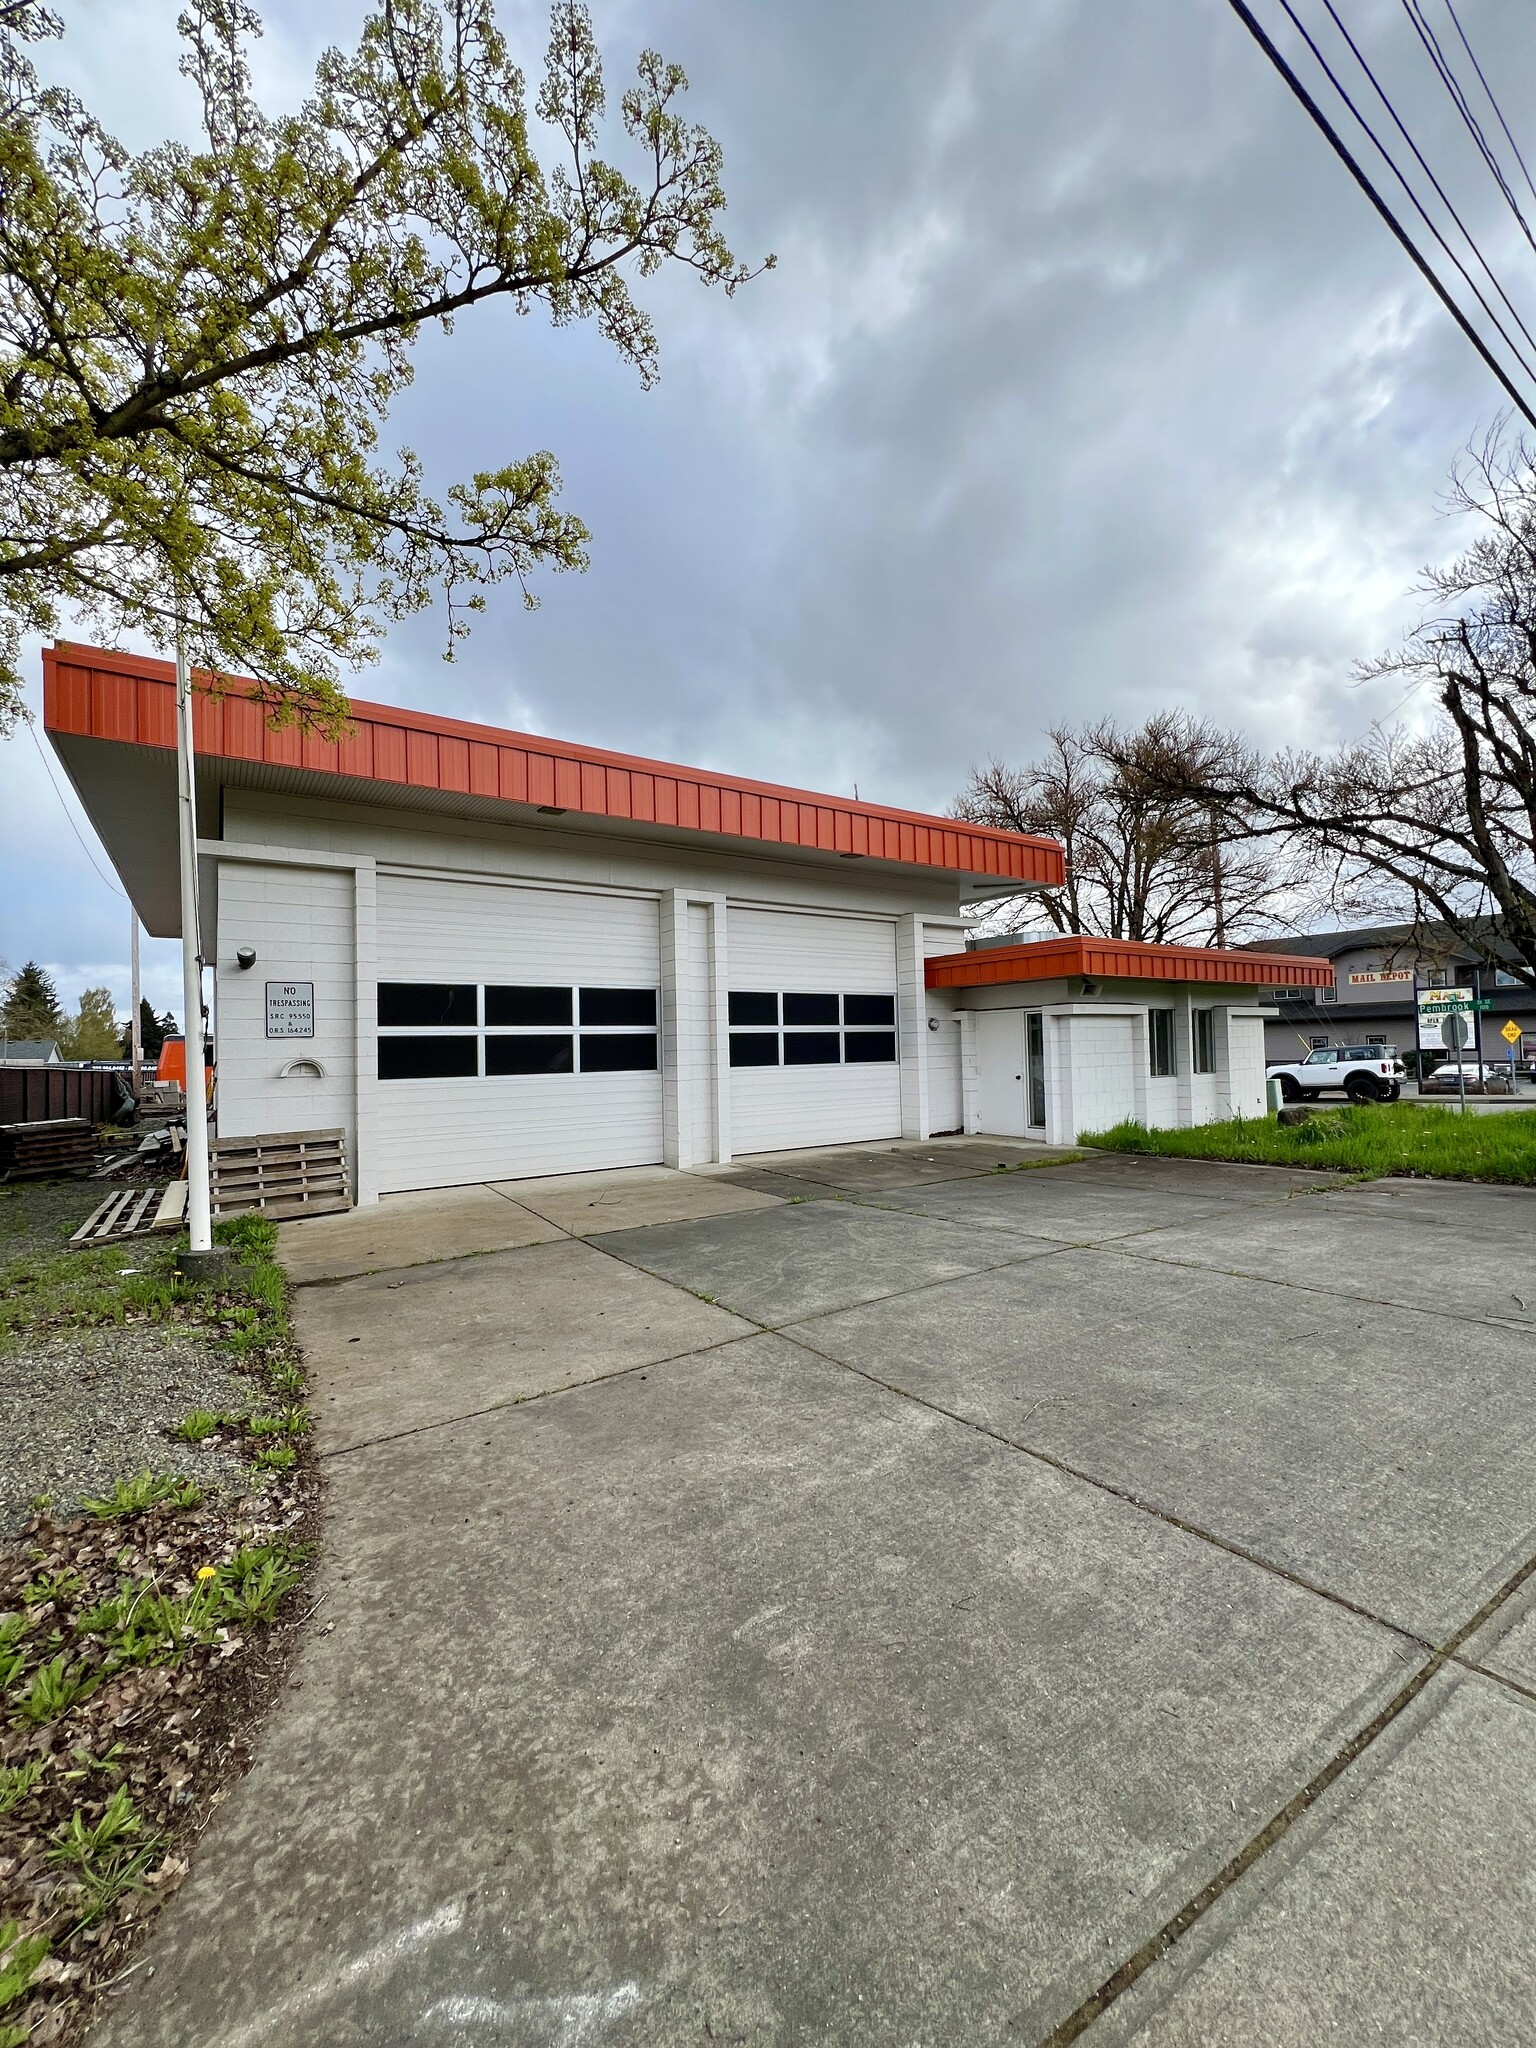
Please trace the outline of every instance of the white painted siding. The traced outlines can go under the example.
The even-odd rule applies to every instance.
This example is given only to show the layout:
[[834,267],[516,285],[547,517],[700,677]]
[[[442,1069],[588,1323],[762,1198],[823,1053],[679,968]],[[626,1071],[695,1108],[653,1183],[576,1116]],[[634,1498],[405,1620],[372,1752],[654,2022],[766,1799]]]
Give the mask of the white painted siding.
[[938,1031],[929,1030],[927,1038],[928,1098],[928,1120],[930,1133],[941,1134],[963,1129],[962,1031],[960,1017],[949,998],[941,992],[931,992],[928,998],[927,1013],[929,1020],[938,1020]]
[[678,1033],[684,1166],[707,1162],[715,1158],[716,1096],[713,949],[711,939],[711,906],[696,902],[687,906],[686,939],[678,992]]
[[1131,1017],[1124,1015],[1097,1016],[1078,1014],[1059,1021],[1070,1061],[1073,1138],[1084,1131],[1103,1130],[1136,1113],[1132,1062],[1135,1046]]
[[[382,1192],[660,1162],[662,1155],[662,1075],[658,1072],[484,1077],[381,1082],[377,1090],[379,1185]],[[384,873],[378,878],[378,979],[656,987],[660,980],[659,909],[654,898],[447,881]]]
[[[901,1136],[900,1064],[876,1066],[730,1068],[732,1150],[738,1154]],[[897,993],[896,929],[892,920],[820,915],[731,905],[728,911],[728,987],[743,990]]]
[[[214,988],[217,1077],[217,1125],[220,1136],[342,1127],[348,1131],[348,1161],[355,1159],[354,1081],[356,1064],[353,881],[350,871],[283,865],[228,864],[218,876],[218,955]],[[315,1035],[311,1040],[265,1038],[265,985],[269,980],[313,982]],[[306,1059],[320,1063],[324,1076],[305,1071],[283,1076],[283,1067]],[[254,946],[258,960],[248,971],[237,967],[236,950]]]
[[1265,1115],[1267,1111],[1265,1079],[1265,1024],[1262,1016],[1228,1013],[1225,1020],[1228,1036],[1228,1072],[1229,1103],[1221,1109],[1223,1115],[1253,1117]]

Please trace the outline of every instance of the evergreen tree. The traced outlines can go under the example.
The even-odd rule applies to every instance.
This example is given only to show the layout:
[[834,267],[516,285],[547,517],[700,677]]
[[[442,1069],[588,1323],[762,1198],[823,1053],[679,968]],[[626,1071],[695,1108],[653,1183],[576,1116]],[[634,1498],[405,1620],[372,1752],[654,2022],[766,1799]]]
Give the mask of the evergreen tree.
[[[147,999],[140,997],[140,1031],[142,1055],[146,1061],[152,1062],[157,1059],[165,1036],[165,1026],[154,1012]],[[125,1026],[121,1040],[123,1057],[131,1057],[132,1046],[131,1029]]]
[[77,1014],[67,1023],[59,1041],[61,1055],[71,1060],[113,1060],[120,1055],[120,1034],[110,989],[102,987],[84,990]]
[[48,973],[35,962],[29,961],[10,979],[0,1013],[0,1030],[8,1039],[31,1040],[59,1039],[66,1029],[66,1018],[60,1004],[57,988]]

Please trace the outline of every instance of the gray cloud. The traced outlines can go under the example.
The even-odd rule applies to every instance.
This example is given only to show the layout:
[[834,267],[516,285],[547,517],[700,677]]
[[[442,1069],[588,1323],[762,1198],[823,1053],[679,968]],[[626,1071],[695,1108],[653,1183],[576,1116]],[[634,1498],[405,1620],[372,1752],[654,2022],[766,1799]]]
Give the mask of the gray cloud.
[[[1455,545],[1434,507],[1448,460],[1499,404],[1491,383],[1221,1],[1075,0],[947,6],[625,0],[596,10],[615,85],[643,41],[686,64],[693,110],[725,143],[732,238],[744,256],[776,249],[781,268],[728,303],[681,277],[646,287],[663,336],[663,382],[646,395],[593,336],[495,313],[423,348],[418,385],[396,423],[440,478],[541,445],[560,454],[570,502],[595,528],[592,572],[546,583],[539,614],[497,605],[454,668],[440,664],[440,623],[414,621],[358,693],[910,803],[941,807],[982,755],[1027,755],[1048,722],[1185,703],[1272,741],[1346,738],[1392,702],[1349,683],[1350,664],[1402,630],[1418,563]],[[90,963],[121,959],[119,908],[84,866],[26,740],[0,755],[8,870],[27,869],[0,919],[0,953],[43,953],[78,983]],[[139,142],[185,119],[170,63],[168,6],[78,16],[70,31],[78,82]],[[1512,282],[1529,274],[1407,40],[1400,9],[1375,0],[1349,10]],[[1536,54],[1518,0],[1469,0],[1465,17],[1517,118],[1536,105]],[[262,67],[275,92],[297,92],[319,41],[352,33],[355,6],[273,12]],[[540,8],[502,10],[536,71],[544,34]]]

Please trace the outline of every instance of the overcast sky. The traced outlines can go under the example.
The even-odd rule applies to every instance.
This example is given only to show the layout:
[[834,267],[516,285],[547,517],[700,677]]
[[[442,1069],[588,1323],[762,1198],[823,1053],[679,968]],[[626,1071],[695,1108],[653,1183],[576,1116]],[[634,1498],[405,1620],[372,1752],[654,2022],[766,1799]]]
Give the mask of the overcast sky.
[[[780,267],[729,301],[681,275],[642,287],[662,335],[663,381],[647,394],[589,330],[557,332],[493,306],[420,351],[418,384],[395,420],[438,482],[548,446],[594,536],[589,574],[546,581],[535,616],[498,597],[454,668],[441,665],[441,619],[402,628],[356,694],[894,803],[941,810],[987,754],[1027,759],[1049,723],[1188,706],[1270,743],[1336,743],[1397,707],[1350,682],[1350,666],[1408,625],[1415,570],[1456,543],[1435,502],[1457,448],[1499,411],[1497,391],[1222,0],[862,0],[596,0],[595,21],[615,98],[645,43],[688,69],[690,109],[725,145],[729,236],[744,259],[776,251]],[[44,960],[67,996],[106,981],[126,1009],[128,910],[79,846],[30,736],[0,744],[0,958]],[[119,0],[74,10],[64,50],[47,52],[132,147],[188,130],[189,97],[175,70],[174,0]],[[1532,281],[1491,195],[1476,179],[1396,0],[1342,0],[1512,288]],[[1528,0],[1461,0],[1460,12],[1520,138],[1536,141],[1536,50]],[[297,102],[322,43],[353,40],[363,10],[342,0],[269,6],[259,76],[269,105]],[[503,4],[502,20],[535,75],[548,29],[542,8]],[[146,992],[181,1013],[174,947],[146,943]]]

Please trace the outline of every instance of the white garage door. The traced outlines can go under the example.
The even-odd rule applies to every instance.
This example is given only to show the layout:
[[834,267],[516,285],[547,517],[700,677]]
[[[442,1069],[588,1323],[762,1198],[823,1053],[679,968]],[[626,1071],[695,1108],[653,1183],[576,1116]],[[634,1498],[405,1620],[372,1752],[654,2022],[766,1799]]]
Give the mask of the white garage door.
[[383,875],[378,880],[378,1029],[376,1121],[382,1192],[658,1162],[662,1155],[658,905],[650,899]]
[[731,907],[728,914],[727,952],[732,1150],[736,1154],[900,1136],[901,1118],[897,1025],[895,929],[893,921]]

